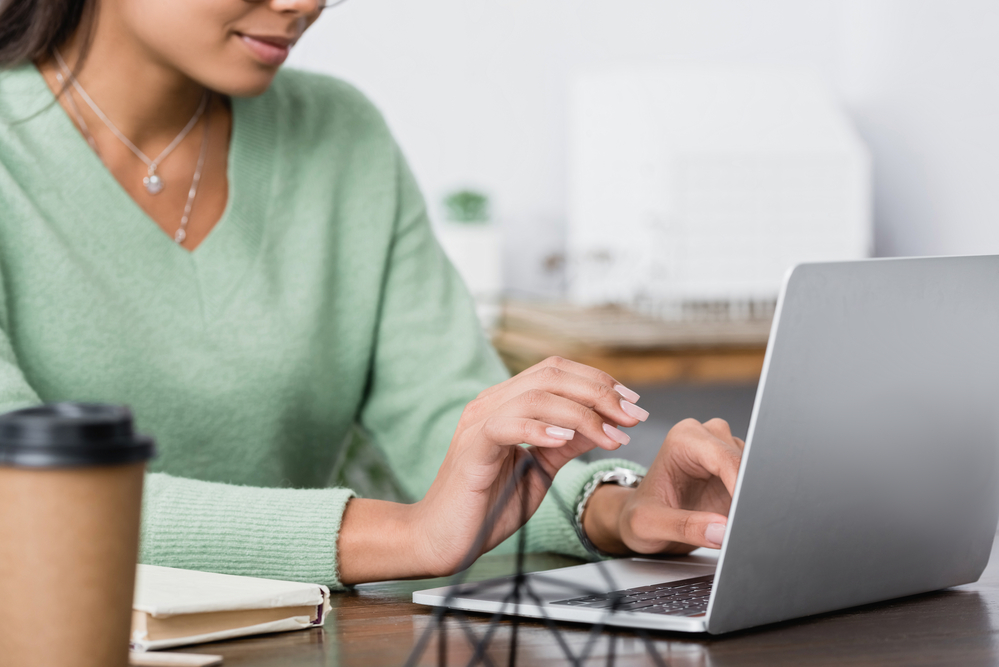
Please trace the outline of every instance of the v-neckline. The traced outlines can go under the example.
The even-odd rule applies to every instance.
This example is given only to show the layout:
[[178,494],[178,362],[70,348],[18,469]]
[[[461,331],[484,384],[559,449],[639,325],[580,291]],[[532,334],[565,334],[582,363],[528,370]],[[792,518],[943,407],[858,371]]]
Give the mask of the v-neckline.
[[48,120],[49,129],[77,160],[49,159],[48,176],[62,182],[80,178],[73,170],[81,168],[94,188],[100,189],[110,213],[92,222],[100,228],[90,231],[106,234],[110,232],[105,225],[114,225],[112,232],[132,240],[128,245],[134,256],[136,271],[159,265],[164,271],[163,279],[172,274],[174,286],[180,272],[195,279],[206,325],[219,314],[256,258],[262,245],[264,221],[272,217],[270,211],[275,145],[275,120],[269,104],[262,104],[253,98],[232,98],[232,126],[227,163],[228,197],[225,209],[213,228],[196,248],[189,250],[175,243],[125,190],[88,144],[59,103],[44,78],[34,65],[25,65],[33,71],[37,85],[43,88],[51,107],[38,114]]

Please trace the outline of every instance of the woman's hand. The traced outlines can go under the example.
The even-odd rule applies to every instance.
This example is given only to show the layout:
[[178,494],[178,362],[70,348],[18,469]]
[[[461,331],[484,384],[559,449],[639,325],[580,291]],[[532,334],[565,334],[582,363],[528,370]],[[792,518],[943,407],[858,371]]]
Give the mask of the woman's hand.
[[698,547],[717,548],[721,545],[745,443],[732,435],[728,423],[718,418],[702,424],[690,418],[676,425],[668,434],[659,453],[639,487],[630,489],[610,484],[603,485],[590,497],[584,516],[584,531],[596,547],[610,554],[685,554]]
[[[455,571],[470,556],[475,557],[491,549],[515,532],[538,507],[557,471],[573,458],[596,447],[613,451],[630,440],[617,426],[631,427],[646,419],[649,414],[626,399],[638,396],[601,371],[555,356],[486,391],[466,406],[444,461],[426,497],[411,506],[361,499],[350,500],[344,515],[338,547],[341,580],[346,584],[390,578],[446,575]],[[522,479],[489,531],[484,544],[475,544],[479,532],[521,460],[532,455],[545,475],[533,473]]]

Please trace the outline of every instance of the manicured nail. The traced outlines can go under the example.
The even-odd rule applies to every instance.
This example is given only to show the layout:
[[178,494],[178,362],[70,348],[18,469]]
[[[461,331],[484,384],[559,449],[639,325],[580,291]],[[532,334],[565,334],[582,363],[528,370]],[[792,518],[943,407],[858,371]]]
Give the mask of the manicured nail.
[[721,546],[725,535],[726,525],[719,523],[712,523],[707,526],[704,534],[706,541],[719,547]]
[[620,384],[614,385],[614,390],[620,395],[624,398],[633,403],[635,403],[640,399],[640,395],[624,386]]
[[646,421],[649,416],[649,412],[622,398],[620,402],[623,411],[630,416],[643,422]]
[[546,428],[546,433],[552,438],[569,441],[576,435],[574,430],[551,426]]
[[603,425],[603,429],[607,436],[616,442],[622,445],[627,445],[630,441],[630,436],[619,429],[608,424],[604,423]]

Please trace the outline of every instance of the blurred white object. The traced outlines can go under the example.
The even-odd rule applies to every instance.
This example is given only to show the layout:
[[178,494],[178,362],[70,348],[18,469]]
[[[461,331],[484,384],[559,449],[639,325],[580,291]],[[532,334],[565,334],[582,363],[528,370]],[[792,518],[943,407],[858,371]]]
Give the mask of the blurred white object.
[[870,156],[852,126],[815,74],[803,69],[754,67],[680,66],[663,69],[598,72],[582,76],[573,84],[570,111],[568,214],[569,297],[580,305],[621,304],[670,319],[699,311],[734,317],[763,315],[778,293],[784,271],[795,262],[854,259],[870,255],[872,245]]
[[498,227],[492,222],[444,222],[436,226],[438,239],[446,254],[461,276],[476,302],[476,310],[483,327],[488,330],[495,328],[500,314],[500,299],[502,291],[502,239]]

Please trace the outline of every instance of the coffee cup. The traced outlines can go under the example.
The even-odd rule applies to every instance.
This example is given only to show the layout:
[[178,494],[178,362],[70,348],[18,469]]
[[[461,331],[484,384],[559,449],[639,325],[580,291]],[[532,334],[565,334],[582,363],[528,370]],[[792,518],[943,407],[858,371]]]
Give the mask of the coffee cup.
[[128,664],[128,647],[145,464],[154,454],[153,440],[134,433],[132,415],[126,407],[93,404],[59,403],[30,408],[0,415],[0,655],[5,666],[122,667]]

